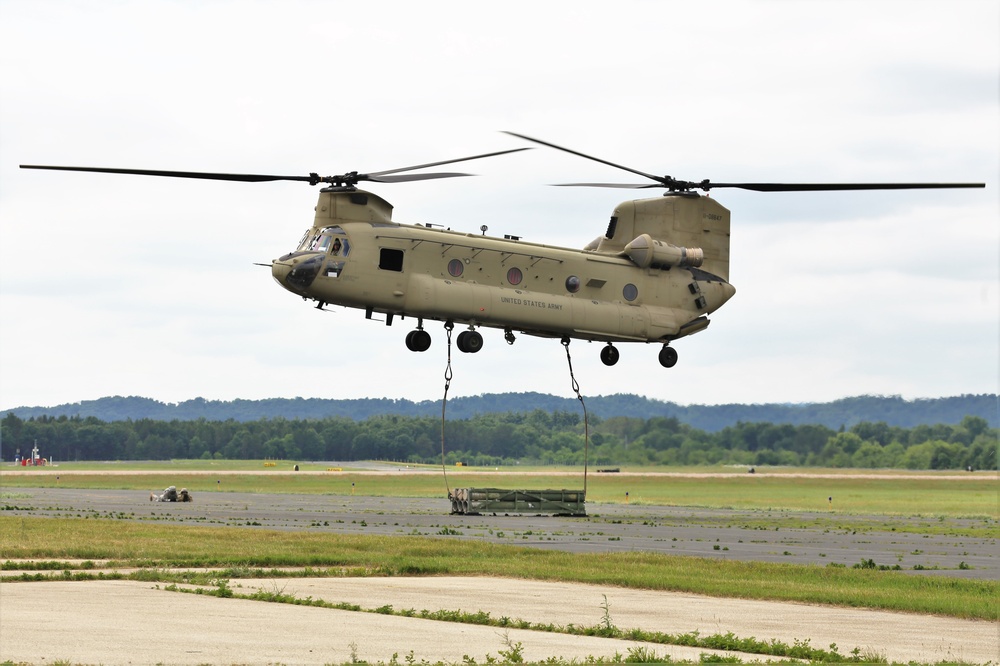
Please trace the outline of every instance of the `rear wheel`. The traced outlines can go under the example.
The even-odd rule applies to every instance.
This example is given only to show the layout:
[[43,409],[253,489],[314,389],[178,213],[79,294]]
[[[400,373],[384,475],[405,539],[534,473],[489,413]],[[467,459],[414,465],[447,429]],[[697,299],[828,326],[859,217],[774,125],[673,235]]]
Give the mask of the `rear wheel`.
[[613,366],[618,362],[620,354],[618,350],[610,343],[603,348],[600,353],[601,361],[607,366]]
[[677,351],[668,346],[664,346],[659,353],[659,361],[662,366],[666,368],[672,368],[677,363],[678,357]]

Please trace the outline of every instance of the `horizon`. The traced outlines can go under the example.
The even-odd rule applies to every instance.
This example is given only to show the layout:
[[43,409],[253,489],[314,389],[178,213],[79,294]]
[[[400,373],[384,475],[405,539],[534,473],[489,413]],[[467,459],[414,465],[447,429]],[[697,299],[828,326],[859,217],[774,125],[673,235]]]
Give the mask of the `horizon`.
[[[228,400],[210,399],[199,396],[178,401],[163,401],[152,397],[135,395],[108,395],[93,399],[85,399],[52,405],[19,405],[15,407],[1,407],[0,413],[8,413],[20,409],[54,409],[116,399],[149,401],[166,406],[179,406],[198,401],[206,403],[263,402],[278,400],[293,401],[303,400],[334,401],[379,401],[408,402],[415,405],[441,403],[441,399],[412,400],[408,398],[378,397],[369,396],[353,398],[305,397],[274,397],[250,399],[244,398],[235,398]],[[992,397],[1000,401],[1000,393],[967,393],[943,396],[908,398],[899,395],[865,394],[846,396],[827,401],[788,402],[714,403],[681,403],[630,393],[584,395],[584,400],[619,397],[634,398],[681,407],[769,406],[798,407],[831,404],[854,399],[897,400],[906,403],[940,400],[948,400],[975,397]],[[452,396],[448,398],[449,402],[500,396],[537,395],[567,400],[577,400],[576,396],[566,396],[534,391],[486,393],[467,396]]]

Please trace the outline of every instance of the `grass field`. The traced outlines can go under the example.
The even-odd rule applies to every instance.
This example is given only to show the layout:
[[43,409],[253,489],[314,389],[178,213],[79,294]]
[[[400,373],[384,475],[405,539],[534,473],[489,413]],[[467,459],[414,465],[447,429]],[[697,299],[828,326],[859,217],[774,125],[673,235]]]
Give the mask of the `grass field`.
[[[233,576],[258,567],[310,567],[309,575],[337,576],[454,575],[494,576],[602,584],[654,590],[669,590],[719,596],[832,604],[995,620],[1000,582],[917,576],[888,571],[719,560],[638,552],[612,553],[571,553],[539,550],[477,541],[458,541],[425,537],[348,535],[154,524],[108,520],[54,518],[42,520],[4,516],[0,518],[0,541],[5,569],[38,568],[14,563],[10,560],[110,560],[113,567],[139,567],[146,570],[143,580],[177,581],[166,569],[178,567],[229,567]],[[57,574],[72,566],[56,564]],[[302,575],[286,572],[269,575]]]
[[[947,473],[853,472],[821,470],[802,471],[789,468],[752,475],[723,468],[690,468],[666,471],[641,469],[614,474],[589,473],[587,481],[587,502],[622,503],[743,509],[765,509],[837,513],[996,518],[998,509],[997,473]],[[554,470],[547,468],[506,469],[502,471],[449,468],[446,481],[439,468],[399,466],[405,473],[350,471],[329,471],[326,465],[300,464],[301,473],[290,475],[291,463],[279,462],[273,467],[264,467],[264,461],[174,461],[167,463],[126,464],[115,463],[65,464],[39,474],[34,470],[20,475],[0,474],[0,487],[60,486],[78,488],[152,490],[174,485],[198,492],[292,493],[410,497],[445,497],[449,488],[469,487],[583,489],[582,470]]]

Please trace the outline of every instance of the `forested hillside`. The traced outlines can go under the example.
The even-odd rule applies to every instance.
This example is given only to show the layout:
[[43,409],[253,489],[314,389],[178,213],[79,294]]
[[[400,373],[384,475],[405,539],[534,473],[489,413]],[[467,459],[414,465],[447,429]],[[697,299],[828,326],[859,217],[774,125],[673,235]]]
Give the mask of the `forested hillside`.
[[[43,456],[54,460],[219,459],[349,460],[376,459],[424,463],[441,462],[441,417],[380,415],[360,421],[344,417],[305,420],[277,418],[251,421],[163,421],[150,419],[103,421],[93,417],[41,417],[24,420],[10,412],[0,423],[4,460],[11,461],[18,449],[25,456],[36,442]],[[812,424],[737,423],[713,433],[693,427],[673,417],[642,418],[622,416],[606,418],[595,416],[589,420],[589,463],[598,466],[643,465],[810,465],[836,467],[926,469],[997,469],[997,429],[978,416],[966,416],[956,424],[920,425],[908,428],[864,421],[845,429]],[[484,414],[465,419],[449,419],[445,432],[448,464],[460,461],[473,465],[540,464],[583,465],[587,440],[582,417],[578,413],[537,411]]]
[[[997,395],[991,394],[908,400],[895,396],[859,396],[823,403],[785,405],[781,404],[681,405],[633,395],[586,396],[587,411],[605,419],[616,417],[655,418],[675,418],[683,423],[708,432],[716,432],[739,423],[758,422],[797,425],[820,425],[830,428],[850,427],[863,422],[883,422],[891,426],[910,428],[920,425],[957,424],[966,416],[976,416],[986,420],[990,427],[1000,427]],[[197,420],[250,422],[262,419],[324,419],[340,417],[361,421],[377,416],[422,417],[440,415],[441,401],[416,402],[390,399],[286,399],[211,401],[198,398],[174,404],[165,403],[141,397],[106,397],[101,399],[50,407],[22,407],[0,410],[2,414],[12,413],[23,420],[45,416],[94,417],[103,421],[140,420]],[[463,419],[494,413],[527,413],[536,410],[552,413],[559,411],[573,413],[580,411],[579,401],[573,398],[526,392],[451,398],[447,407],[449,417]]]

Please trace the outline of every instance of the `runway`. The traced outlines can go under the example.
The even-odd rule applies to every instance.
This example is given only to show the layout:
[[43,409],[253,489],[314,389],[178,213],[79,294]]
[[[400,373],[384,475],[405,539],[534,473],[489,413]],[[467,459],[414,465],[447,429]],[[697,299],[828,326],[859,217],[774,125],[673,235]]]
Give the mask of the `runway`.
[[[872,528],[885,517],[839,516],[840,530],[819,526],[762,530],[747,526],[763,517],[809,524],[810,514],[616,505],[588,505],[588,518],[537,516],[451,516],[448,500],[202,492],[189,504],[148,502],[148,494],[135,491],[18,488],[6,514],[36,517],[70,515],[240,527],[378,535],[422,535],[456,539],[479,539],[521,546],[583,552],[639,550],[730,559],[851,565],[866,557],[887,564],[901,563],[916,575],[998,578],[995,544],[982,540],[900,532],[899,525],[919,518],[892,518],[897,530]],[[611,658],[642,648],[664,657],[697,661],[705,649],[635,643],[625,640],[452,623],[409,617],[184,594],[150,582],[100,581],[0,582],[0,660],[44,665],[58,661],[85,664],[341,664],[353,658],[385,662],[411,654],[416,661],[461,663],[466,656],[482,663],[520,645],[525,660]],[[234,591],[248,594],[256,589],[375,608],[481,611],[500,617],[560,625],[595,626],[602,621],[605,601],[614,626],[680,634],[693,631],[786,642],[809,641],[811,646],[826,649],[833,642],[842,655],[854,651],[902,662],[959,661],[981,663],[1000,660],[1000,638],[993,622],[801,604],[730,599],[602,586],[486,578],[432,577],[420,578],[231,580]],[[762,656],[729,652],[749,662]],[[973,568],[957,569],[960,560]]]

